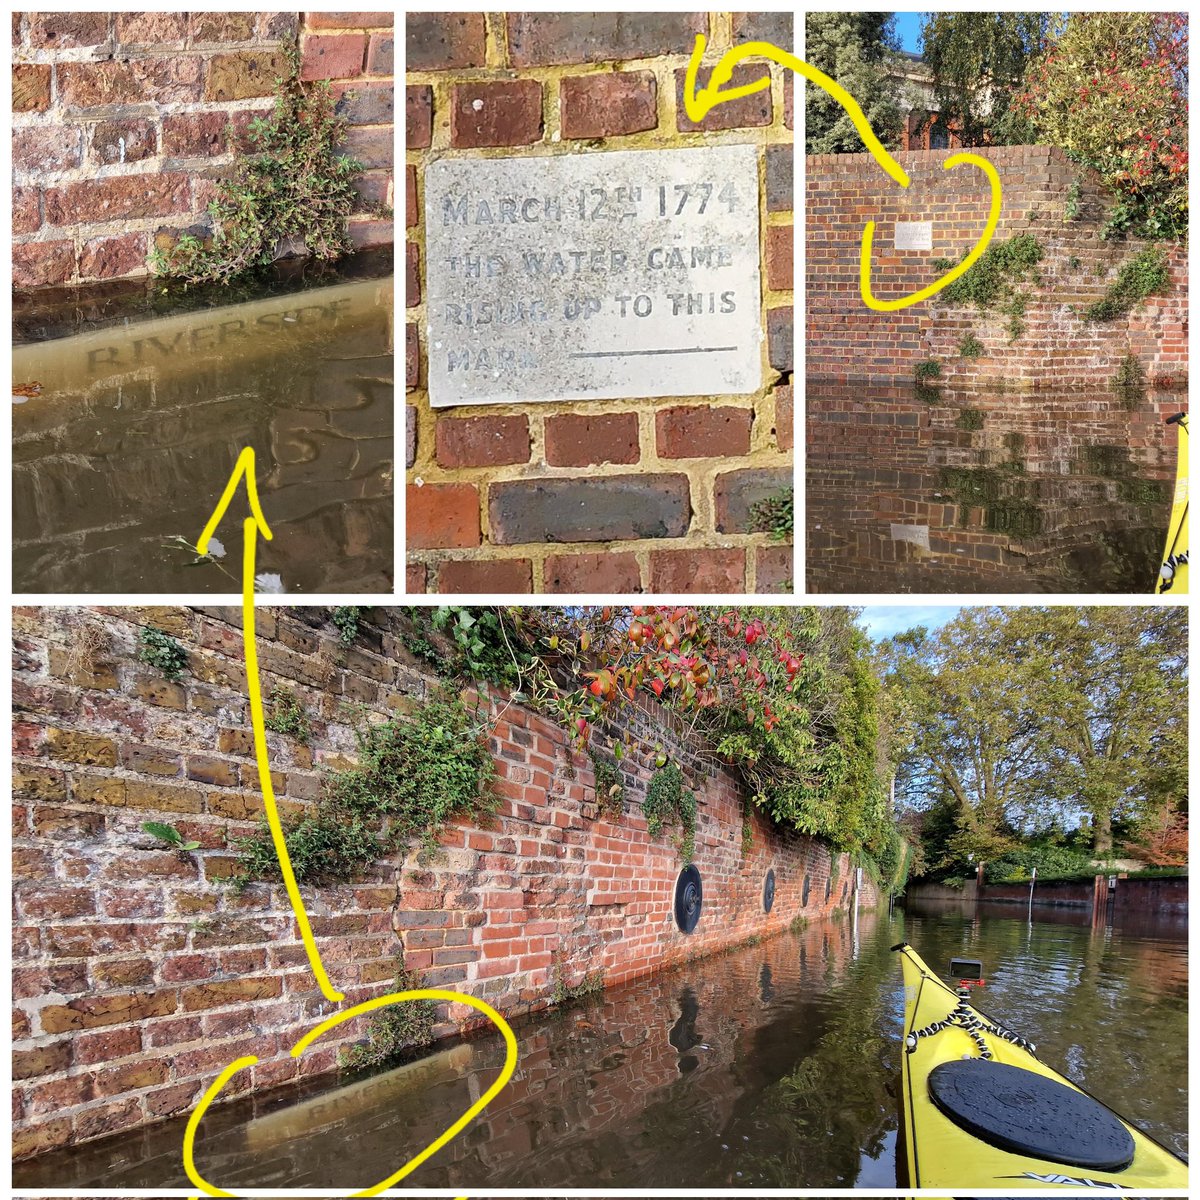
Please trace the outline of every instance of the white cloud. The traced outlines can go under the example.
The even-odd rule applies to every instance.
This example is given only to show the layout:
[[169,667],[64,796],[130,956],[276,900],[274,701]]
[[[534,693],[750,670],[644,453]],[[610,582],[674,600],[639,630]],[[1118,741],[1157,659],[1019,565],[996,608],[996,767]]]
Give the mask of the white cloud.
[[960,610],[959,605],[902,605],[882,606],[872,605],[865,607],[857,621],[875,641],[882,640],[918,626],[924,626],[932,631],[940,627],[955,617]]

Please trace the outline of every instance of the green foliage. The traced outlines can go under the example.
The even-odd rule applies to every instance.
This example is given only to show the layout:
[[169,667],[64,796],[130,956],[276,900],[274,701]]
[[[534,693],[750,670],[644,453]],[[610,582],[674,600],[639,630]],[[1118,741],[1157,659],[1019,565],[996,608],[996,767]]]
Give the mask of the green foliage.
[[200,847],[200,843],[196,841],[184,841],[183,836],[174,826],[157,822],[146,822],[142,824],[142,829],[172,848],[182,852],[194,851]]
[[613,817],[619,816],[624,812],[625,794],[624,780],[618,767],[606,758],[598,756],[593,752],[589,752],[594,774],[597,805],[602,814]]
[[603,993],[605,974],[603,967],[587,973],[574,985],[567,984],[562,954],[555,956],[553,965],[555,982],[551,995],[552,1002],[556,1007]]
[[1024,317],[1028,298],[1015,284],[1028,280],[1040,284],[1037,265],[1044,257],[1043,245],[1031,234],[1021,233],[1001,242],[993,241],[980,258],[967,272],[947,285],[941,293],[944,304],[971,304],[981,311],[996,310],[1009,318],[1006,327],[1012,341],[1025,330]]
[[1121,360],[1112,382],[1113,389],[1126,408],[1132,410],[1138,407],[1145,398],[1147,375],[1135,354],[1127,353]]
[[519,621],[511,610],[495,607],[441,605],[435,608],[411,606],[406,611],[412,627],[404,636],[406,646],[442,673],[462,680],[481,681],[511,688],[520,685],[522,673],[533,661],[519,630]]
[[[404,1057],[413,1050],[430,1044],[433,1039],[433,1029],[436,1007],[431,1000],[397,1001],[367,1017],[367,1041],[354,1044],[341,1052],[341,1063],[345,1068],[357,1070],[386,1066]],[[418,974],[409,972],[401,965],[395,976],[392,992],[416,991],[424,988],[424,981]]]
[[293,691],[281,685],[276,685],[272,690],[269,697],[270,707],[264,718],[265,728],[292,737],[302,745],[307,745],[311,737],[311,725],[306,711]]
[[1165,292],[1170,284],[1165,251],[1156,247],[1144,250],[1122,264],[1113,283],[1108,288],[1104,297],[1088,306],[1084,316],[1091,321],[1109,321],[1124,315],[1152,294]]
[[1036,868],[1038,881],[1093,875],[1099,872],[1099,868],[1092,867],[1092,852],[1079,848],[1046,841],[1038,841],[1014,847],[995,860],[987,862],[984,873],[985,883],[1025,882],[1031,878],[1033,869]]
[[[1081,212],[1081,187],[1079,179],[1074,179],[1071,184],[1066,195],[1064,206],[1064,216],[1067,221],[1074,221],[1080,218]],[[1078,259],[1074,259],[1075,263],[1078,264]]]
[[976,358],[982,355],[984,348],[982,343],[971,333],[967,333],[960,340],[958,348],[960,356],[966,358]]
[[328,82],[305,83],[300,80],[300,54],[294,40],[282,46],[286,66],[285,77],[278,80],[272,117],[254,119],[247,130],[252,150],[239,156],[232,178],[217,182],[218,196],[208,207],[215,227],[209,242],[187,233],[168,250],[156,249],[150,261],[155,274],[196,282],[226,282],[254,268],[271,264],[283,239],[302,239],[311,255],[324,260],[337,259],[352,248],[345,226],[357,200],[353,184],[363,165],[336,152],[346,124],[336,115]]
[[753,827],[749,803],[743,803],[741,837],[741,854],[743,859],[753,850]]
[[146,626],[139,631],[139,640],[138,659],[160,671],[169,680],[174,681],[179,678],[188,665],[188,654],[174,637],[162,630],[152,626]]
[[915,378],[919,381],[927,381],[933,379],[940,378],[942,374],[942,367],[940,361],[936,359],[927,359],[917,363],[914,370]]
[[695,848],[696,799],[694,793],[685,787],[685,779],[679,767],[672,763],[668,763],[655,772],[651,779],[642,807],[650,837],[658,837],[664,827],[679,826],[680,835],[677,843],[681,857],[686,864],[693,860]]
[[937,404],[942,401],[942,393],[939,387],[918,379],[914,381],[914,399],[930,405]]
[[1132,234],[1153,238],[1174,239],[1186,237],[1188,205],[1187,97],[1187,14],[1180,12],[1072,12],[1060,34],[1030,66],[1016,106],[1037,136],[1029,140],[1061,147],[1075,160],[1097,170],[1114,199],[1104,236]]
[[[457,695],[429,696],[415,714],[356,729],[358,763],[348,768],[328,771],[323,778],[322,797],[315,809],[297,817],[284,827],[285,839],[297,880],[348,880],[369,864],[418,840],[424,854],[433,852],[445,823],[454,816],[481,819],[494,810],[496,799],[490,787],[495,768],[479,725]],[[243,869],[252,877],[279,877],[279,866],[265,820],[256,834],[238,842]]]
[[794,934],[799,934],[808,928],[810,919],[802,914],[797,914],[789,924],[789,931]]
[[361,619],[362,610],[360,606],[339,606],[332,609],[330,619],[339,632],[339,637],[343,646],[349,646],[354,642],[358,635]]
[[1068,268],[1073,271],[1077,271],[1081,269],[1082,263],[1081,259],[1075,255],[1071,255],[1068,259]]
[[930,12],[925,16],[921,36],[924,62],[934,76],[935,109],[942,121],[952,125],[965,146],[992,144],[1021,144],[1030,141],[1023,113],[1012,106],[1029,62],[1041,49],[1049,28],[1049,13]]
[[788,541],[794,536],[794,488],[786,487],[776,493],[753,504],[750,511],[750,527],[753,532],[769,533],[772,539],[778,541]]
[[968,431],[977,431],[983,428],[985,419],[984,414],[981,410],[967,408],[962,410],[956,420],[956,426],[960,429]]
[[[856,99],[881,142],[890,149],[898,149],[903,123],[894,73],[899,57],[892,13],[846,12],[808,12],[805,17],[806,61],[835,80]],[[807,154],[863,152],[866,148],[845,111],[825,90],[810,84],[805,90],[805,137]]]

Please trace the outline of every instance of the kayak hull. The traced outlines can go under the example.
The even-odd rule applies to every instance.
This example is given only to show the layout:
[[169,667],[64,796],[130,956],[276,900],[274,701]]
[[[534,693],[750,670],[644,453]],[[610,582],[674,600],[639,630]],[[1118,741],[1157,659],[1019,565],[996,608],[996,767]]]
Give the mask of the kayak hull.
[[[908,1186],[919,1188],[954,1188],[1053,1189],[1059,1187],[1085,1187],[1114,1190],[1188,1187],[1187,1164],[1037,1059],[1018,1037],[1014,1042],[997,1032],[997,1025],[968,1005],[966,1023],[979,1019],[973,1030],[957,1022],[938,1027],[960,1008],[960,997],[930,970],[910,946],[896,946],[901,956],[905,990],[905,1017],[900,1104],[903,1151],[901,1162]],[[1032,1091],[1044,1090],[1074,1103],[1080,1110],[1096,1109],[1096,1117],[1116,1127],[1117,1137],[1131,1141],[1129,1163],[1120,1169],[1095,1169],[1054,1158],[1020,1153],[985,1140],[963,1127],[961,1112],[953,1119],[931,1094],[930,1077],[940,1066],[942,1075],[955,1072],[967,1060],[981,1060],[981,1044],[991,1057],[978,1071],[1028,1079]],[[1066,1148],[1081,1124],[1076,1118],[1062,1129],[1062,1144]],[[1055,1136],[1042,1128],[1034,1139],[1044,1146],[1055,1143]],[[1013,1068],[1039,1077],[1018,1076]]]
[[1188,543],[1189,455],[1189,439],[1187,415],[1181,414],[1173,420],[1178,430],[1177,473],[1172,509],[1165,542],[1160,573],[1155,585],[1155,593],[1187,596],[1189,582]]

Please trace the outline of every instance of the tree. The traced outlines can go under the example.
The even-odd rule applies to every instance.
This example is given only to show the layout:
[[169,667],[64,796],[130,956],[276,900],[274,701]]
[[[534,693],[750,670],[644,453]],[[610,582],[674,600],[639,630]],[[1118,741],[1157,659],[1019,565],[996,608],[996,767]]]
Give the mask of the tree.
[[1012,99],[1022,84],[1028,62],[1040,52],[1049,29],[1050,13],[965,12],[928,13],[922,27],[923,60],[933,73],[935,101],[943,120],[954,125],[964,145],[1017,144],[1027,139],[1018,113],[1011,111]]
[[1187,14],[1162,12],[1072,13],[1059,37],[1030,65],[1024,86],[1015,105],[1040,140],[1064,148],[1073,158],[1095,169],[1118,201],[1108,221],[1108,232],[1132,232],[1150,237],[1179,238],[1186,235],[1188,206],[1187,97]]
[[[835,80],[855,98],[882,143],[890,149],[898,149],[903,116],[898,101],[899,78],[894,68],[899,45],[894,32],[894,15],[887,13],[853,12],[807,13],[805,29],[805,60]],[[806,153],[861,153],[866,149],[841,105],[824,90],[810,83],[805,91]]]

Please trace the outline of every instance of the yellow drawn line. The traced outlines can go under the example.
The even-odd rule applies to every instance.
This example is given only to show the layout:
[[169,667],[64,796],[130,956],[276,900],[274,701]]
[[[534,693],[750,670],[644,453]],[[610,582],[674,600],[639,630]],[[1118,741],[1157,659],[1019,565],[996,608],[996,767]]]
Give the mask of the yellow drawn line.
[[[323,994],[333,1002],[344,1001],[345,995],[333,987],[325,971],[291,865],[271,781],[256,644],[254,590],[257,538],[260,533],[269,540],[272,536],[258,500],[253,447],[245,447],[241,453],[222,495],[197,544],[198,553],[206,553],[210,540],[233,499],[239,482],[244,476],[252,515],[244,519],[242,612],[245,661],[256,759],[266,815],[286,888],[312,969]],[[367,1001],[331,1017],[300,1038],[290,1052],[297,1059],[317,1037],[348,1020],[390,1004],[418,1000],[431,1000],[465,1004],[484,1014],[500,1031],[506,1043],[505,1063],[497,1079],[469,1109],[444,1132],[387,1179],[353,1195],[367,1197],[379,1194],[407,1176],[461,1132],[510,1081],[519,1057],[515,1035],[506,1020],[485,1001],[463,993],[437,989],[420,989],[389,994]],[[238,1195],[212,1186],[198,1171],[194,1159],[195,1138],[205,1114],[234,1075],[260,1061],[256,1056],[244,1056],[229,1064],[210,1085],[189,1117],[183,1140],[183,1164],[189,1180],[208,1197],[234,1197]]]
[[[373,1197],[388,1189],[406,1177],[461,1132],[507,1085],[515,1069],[518,1056],[517,1040],[509,1023],[488,1003],[475,997],[449,990],[433,989],[415,989],[386,995],[364,1002],[328,1019],[304,1035],[291,1049],[290,1056],[299,1058],[315,1039],[344,1022],[387,1005],[408,1001],[427,1000],[466,1004],[485,1015],[501,1032],[506,1046],[505,1062],[498,1077],[472,1106],[448,1128],[389,1177],[370,1187],[351,1194],[356,1197]],[[213,1197],[236,1198],[237,1194],[220,1189],[211,1184],[199,1173],[194,1161],[194,1140],[204,1115],[228,1082],[236,1073],[259,1062],[257,1056],[245,1056],[229,1064],[206,1091],[190,1117],[185,1131],[183,1154],[185,1170],[192,1183],[206,1195]]]
[[[912,185],[909,176],[879,140],[857,101],[832,78],[789,52],[767,42],[749,42],[727,51],[713,68],[707,86],[697,90],[696,82],[707,39],[698,34],[685,76],[684,103],[688,119],[699,124],[714,106],[769,88],[769,75],[748,84],[724,88],[731,81],[734,68],[746,57],[766,58],[796,73],[829,93],[845,110],[866,147],[889,177],[905,189]],[[925,288],[895,299],[878,300],[872,292],[870,280],[874,221],[868,221],[864,227],[860,253],[860,296],[867,307],[875,311],[897,311],[930,298],[968,270],[985,251],[995,232],[1001,212],[1002,197],[1000,180],[994,166],[980,155],[965,151],[947,158],[942,166],[948,170],[967,163],[982,170],[989,181],[991,192],[989,216],[983,232],[968,256]]]

